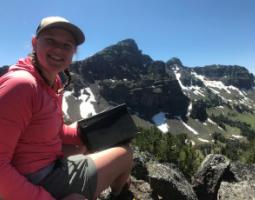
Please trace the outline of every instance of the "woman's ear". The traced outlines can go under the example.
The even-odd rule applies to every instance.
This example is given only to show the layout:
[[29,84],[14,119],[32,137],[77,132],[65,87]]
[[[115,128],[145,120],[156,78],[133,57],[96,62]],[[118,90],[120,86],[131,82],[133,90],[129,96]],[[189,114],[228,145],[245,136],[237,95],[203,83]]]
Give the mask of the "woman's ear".
[[33,37],[32,38],[32,45],[33,51],[36,51],[37,42],[37,38],[35,36]]

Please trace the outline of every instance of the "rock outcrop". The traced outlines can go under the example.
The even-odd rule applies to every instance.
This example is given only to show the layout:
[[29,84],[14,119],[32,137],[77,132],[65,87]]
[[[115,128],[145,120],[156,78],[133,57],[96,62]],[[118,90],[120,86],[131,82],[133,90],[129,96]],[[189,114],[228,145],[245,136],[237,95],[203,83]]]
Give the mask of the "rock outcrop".
[[[139,152],[136,148],[134,151],[134,166],[132,172],[132,181],[130,191],[126,196],[122,196],[122,200],[131,200],[133,199],[140,200],[161,199],[166,200],[170,199],[183,200],[198,200],[198,199],[190,183],[186,179],[182,172],[175,166],[171,164],[167,163],[159,163],[154,160],[152,155],[148,154],[149,153]],[[101,195],[99,199],[104,200],[109,199],[109,188]]]
[[232,85],[238,88],[243,89],[252,89],[253,86],[254,88],[254,78],[253,74],[249,73],[249,71],[245,68],[240,66],[234,65],[210,65],[202,67],[197,67],[193,68],[193,70],[200,74],[204,75],[211,79],[216,80],[222,81],[225,85]]
[[253,164],[249,165],[240,163],[241,162],[233,162],[235,163],[231,163],[229,168],[228,175],[225,175],[224,179],[221,183],[218,193],[218,200],[249,200],[254,199],[255,195],[255,165]]
[[[255,165],[247,165],[236,162],[231,162],[229,159],[222,155],[216,154],[209,154],[202,163],[196,174],[194,175],[192,183],[189,183],[182,173],[174,165],[167,163],[157,163],[150,154],[136,150],[134,150],[134,167],[132,172],[131,185],[130,189],[125,195],[120,198],[123,200],[157,200],[161,199],[166,200],[250,200],[254,198],[255,194]],[[98,200],[110,200],[109,195],[111,189],[108,189],[103,192]]]
[[162,61],[153,61],[148,55],[142,54],[134,40],[128,39],[106,48],[92,56],[84,60],[73,63],[71,70],[74,75],[79,74],[80,79],[72,86],[77,90],[82,89],[83,85],[86,84],[97,83],[100,89],[101,96],[108,101],[111,101],[120,104],[124,102],[130,107],[138,113],[140,113],[142,118],[149,120],[156,114],[163,111],[163,112],[168,113],[168,116],[180,116],[184,118],[186,115],[189,103],[189,99],[184,94],[171,69],[166,67],[166,63]]
[[196,174],[194,175],[192,183],[198,197],[200,199],[215,200],[217,196],[217,193],[221,183],[224,174],[229,166],[230,162],[225,156],[219,155],[217,155],[209,154],[202,163]]

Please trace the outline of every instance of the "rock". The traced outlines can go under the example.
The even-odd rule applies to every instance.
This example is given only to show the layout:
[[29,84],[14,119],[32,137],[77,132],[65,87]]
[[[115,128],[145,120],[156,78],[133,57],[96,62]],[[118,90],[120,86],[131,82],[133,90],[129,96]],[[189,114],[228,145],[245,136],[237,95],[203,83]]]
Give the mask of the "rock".
[[[232,174],[234,179],[237,181],[254,181],[255,179],[255,164],[243,164],[239,162],[234,162],[230,164],[229,172],[230,170],[230,175]],[[230,177],[225,177],[225,179],[232,178]]]
[[151,196],[155,199],[168,199],[197,200],[197,197],[191,185],[184,176],[182,172],[172,164],[166,163],[160,163],[156,162],[153,156],[146,152],[140,152],[137,147],[134,151],[134,166],[132,171],[132,175],[136,177],[137,179],[141,179],[149,183],[152,190]]
[[[160,112],[168,113],[172,116],[179,116],[184,117],[186,116],[189,103],[189,99],[184,94],[173,72],[166,71],[166,64],[162,61],[154,61],[149,57],[143,54],[134,40],[127,39],[106,48],[85,60],[74,62],[70,67],[72,74],[79,80],[79,84],[73,84],[80,90],[84,87],[83,84],[88,84],[97,83],[100,89],[100,94],[107,102],[114,102],[117,104],[126,103],[131,109],[143,114],[140,117],[149,121],[156,114]],[[173,62],[181,63],[181,60],[174,60]]]
[[198,199],[215,200],[217,197],[217,193],[224,174],[228,168],[230,164],[230,163],[229,159],[222,155],[216,154],[209,154],[202,163],[196,174],[194,176],[192,181],[193,187],[198,197]]
[[247,165],[249,164],[243,164],[239,162],[235,162],[230,164],[229,170],[224,176],[224,180],[221,184],[218,193],[218,197],[217,195],[218,200],[247,200],[254,199],[255,195],[255,165],[253,164]]
[[222,182],[220,188],[218,192],[217,200],[254,200],[255,198],[255,181],[243,181],[236,183]]
[[174,65],[178,65],[180,67],[184,66],[183,65],[180,59],[176,57],[174,57],[172,58],[166,62],[166,65],[169,66]]
[[225,84],[228,85],[232,85],[240,89],[252,89],[253,86],[254,88],[254,78],[253,74],[249,73],[249,71],[245,68],[241,66],[235,65],[207,65],[209,66],[200,67],[196,67],[192,69],[199,74],[200,74],[204,75],[211,79],[221,81]]
[[153,156],[146,152],[141,152],[137,149],[139,148],[134,148],[133,153],[133,164],[132,175],[136,177],[138,179],[143,180],[147,180],[148,182],[148,171],[146,165],[146,163],[153,159]]
[[197,200],[197,197],[192,187],[181,172],[176,168],[172,165],[166,164],[162,164],[154,162],[149,162],[151,163],[147,163],[148,177],[150,185],[153,190],[154,196],[159,196],[163,199],[169,199],[193,200]]
[[[131,184],[129,189],[130,190],[121,195],[122,196],[118,199],[125,200],[131,200],[135,199],[136,200],[153,200],[152,196],[152,190],[149,183],[146,182],[142,180],[137,180],[135,177],[131,176]],[[111,192],[110,188],[107,188],[104,192],[103,191],[97,199],[98,200],[111,200],[110,193]]]
[[133,200],[134,199],[139,200],[153,200],[152,195],[152,191],[151,187],[149,183],[142,180],[138,180],[134,178],[132,178],[132,183],[130,189],[134,196]]
[[197,100],[192,103],[192,108],[190,116],[191,118],[200,120],[201,122],[205,122],[207,120],[208,116],[206,110],[207,106],[206,108],[206,102],[203,100]]
[[[121,197],[121,200],[151,200],[155,199],[174,200],[198,200],[196,195],[190,183],[186,179],[182,173],[173,165],[169,164],[164,164],[156,162],[152,155],[148,153],[144,152],[140,152],[136,147],[134,150],[134,166],[132,172],[131,181],[131,185],[129,191],[125,195]],[[98,199],[103,200],[109,199],[110,190],[108,189],[102,193]]]

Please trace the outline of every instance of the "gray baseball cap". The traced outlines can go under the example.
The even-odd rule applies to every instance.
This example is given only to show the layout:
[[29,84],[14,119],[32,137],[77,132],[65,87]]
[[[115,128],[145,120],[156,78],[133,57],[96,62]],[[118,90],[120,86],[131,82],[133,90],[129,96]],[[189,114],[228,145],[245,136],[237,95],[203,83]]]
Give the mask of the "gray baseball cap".
[[36,36],[37,36],[42,32],[50,28],[60,28],[65,30],[71,33],[73,36],[75,40],[77,45],[78,45],[82,44],[85,40],[85,38],[84,34],[79,27],[78,27],[70,22],[66,19],[62,17],[56,16],[51,16],[42,19],[36,31]]

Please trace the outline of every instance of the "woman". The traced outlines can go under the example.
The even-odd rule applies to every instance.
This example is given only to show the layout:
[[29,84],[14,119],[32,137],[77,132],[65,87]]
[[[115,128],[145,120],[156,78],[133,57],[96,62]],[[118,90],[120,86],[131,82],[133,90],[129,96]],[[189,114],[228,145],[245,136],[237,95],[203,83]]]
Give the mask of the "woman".
[[95,199],[106,188],[110,186],[113,194],[118,195],[129,179],[129,175],[132,167],[132,153],[130,147],[126,146],[121,146],[108,149],[100,152],[89,154],[85,157],[79,160],[71,161],[65,158],[62,146],[66,144],[78,146],[83,149],[83,153],[88,153],[82,144],[77,132],[77,128],[64,125],[62,115],[62,84],[58,74],[63,71],[68,74],[68,68],[77,49],[77,46],[83,43],[85,39],[84,35],[78,27],[61,17],[48,17],[43,19],[37,29],[35,37],[32,38],[32,43],[33,51],[32,56],[19,60],[18,63],[10,67],[7,73],[0,78],[0,175],[0,196],[5,200],[43,200],[62,199],[67,200],[90,199]]

